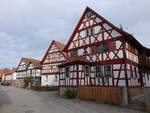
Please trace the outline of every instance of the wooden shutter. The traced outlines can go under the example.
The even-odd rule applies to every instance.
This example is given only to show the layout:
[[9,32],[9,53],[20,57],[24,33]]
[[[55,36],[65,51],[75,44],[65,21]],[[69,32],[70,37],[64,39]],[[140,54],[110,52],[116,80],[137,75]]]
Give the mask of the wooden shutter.
[[96,46],[92,46],[91,49],[91,53],[96,53]]
[[112,51],[116,49],[116,45],[115,41],[111,41],[110,43],[109,41],[109,49]]

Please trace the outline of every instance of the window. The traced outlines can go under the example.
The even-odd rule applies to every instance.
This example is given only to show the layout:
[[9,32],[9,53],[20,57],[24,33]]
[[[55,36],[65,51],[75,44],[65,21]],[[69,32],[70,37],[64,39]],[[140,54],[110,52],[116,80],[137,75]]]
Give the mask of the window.
[[96,46],[96,53],[100,53],[103,52],[103,48],[100,44],[100,46]]
[[69,77],[70,71],[70,67],[66,67],[65,70],[65,76],[68,77]]
[[100,51],[100,46],[96,46],[96,53],[99,53]]
[[103,46],[103,50],[106,51],[104,52],[109,51],[109,47],[108,43],[104,43]]
[[96,77],[103,77],[103,70],[102,66],[98,66],[100,67],[96,67]]
[[85,66],[84,68],[85,76],[89,76],[89,66]]
[[94,33],[94,28],[90,28],[86,30],[86,37],[89,36],[93,35]]
[[116,48],[116,42],[114,41],[110,41],[109,44],[109,50],[114,51]]
[[58,78],[57,74],[56,76],[55,74],[55,82],[57,82]]
[[147,73],[147,78],[149,81],[149,73]]
[[131,65],[130,67],[130,75],[132,79],[133,77],[133,70]]
[[78,56],[78,51],[76,50],[72,51],[70,53],[71,58],[72,57],[74,57]]
[[104,72],[105,76],[106,76],[110,77],[111,75],[111,66],[104,66]]
[[137,72],[136,67],[134,67],[135,76],[137,79]]

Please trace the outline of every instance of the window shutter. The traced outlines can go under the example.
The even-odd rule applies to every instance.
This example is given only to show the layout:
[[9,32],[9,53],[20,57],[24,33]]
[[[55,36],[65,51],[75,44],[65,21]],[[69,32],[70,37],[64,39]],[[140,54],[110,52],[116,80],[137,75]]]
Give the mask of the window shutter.
[[115,41],[111,41],[110,43],[109,41],[109,47],[111,51],[112,51],[116,49],[116,45]]
[[97,47],[93,46],[91,48],[91,53],[96,53],[96,48]]

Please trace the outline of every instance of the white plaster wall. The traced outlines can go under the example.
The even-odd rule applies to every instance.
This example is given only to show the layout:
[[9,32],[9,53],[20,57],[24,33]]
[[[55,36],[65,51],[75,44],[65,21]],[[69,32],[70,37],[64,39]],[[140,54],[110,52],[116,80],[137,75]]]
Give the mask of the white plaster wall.
[[126,86],[126,81],[124,80],[119,80],[118,86]]
[[17,73],[15,71],[12,75],[12,80],[16,80],[16,77]]
[[123,51],[121,50],[119,50],[118,54],[117,54],[119,58],[123,58]]
[[111,34],[113,38],[114,37],[118,37],[122,35],[121,34],[115,30],[113,30]]
[[80,32],[80,36],[83,37],[87,36],[85,34],[85,30],[84,30]]
[[5,80],[11,80],[12,76],[12,74],[8,74],[10,75],[5,75]]
[[119,49],[122,43],[121,41],[116,41],[116,49]]
[[93,28],[95,29],[95,35],[97,32],[98,34],[101,28],[101,26],[97,26]]
[[51,86],[58,86],[59,84],[59,76],[56,81],[55,75],[42,75],[41,78],[41,85],[44,86],[48,86],[46,85]]

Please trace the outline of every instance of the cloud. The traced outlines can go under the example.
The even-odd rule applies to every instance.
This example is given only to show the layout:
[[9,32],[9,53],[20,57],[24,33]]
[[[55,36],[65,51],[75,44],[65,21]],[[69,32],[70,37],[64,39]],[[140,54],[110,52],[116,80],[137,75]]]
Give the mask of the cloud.
[[149,0],[140,1],[134,0],[118,0],[114,1],[110,0],[55,0],[0,0],[0,42],[1,40],[0,49],[0,53],[1,51],[0,57],[1,61],[0,62],[0,68],[7,67],[17,66],[22,56],[23,57],[29,57],[41,59],[44,55],[48,47],[52,40],[58,40],[64,43],[68,41],[71,34],[84,10],[85,10],[86,6],[90,7],[110,21],[112,23],[118,26],[122,24],[125,30],[134,35],[141,43],[147,47],[150,47],[150,41],[149,37],[150,27],[149,29],[150,23],[149,24],[150,16],[149,14],[150,10],[149,8],[150,2]]

